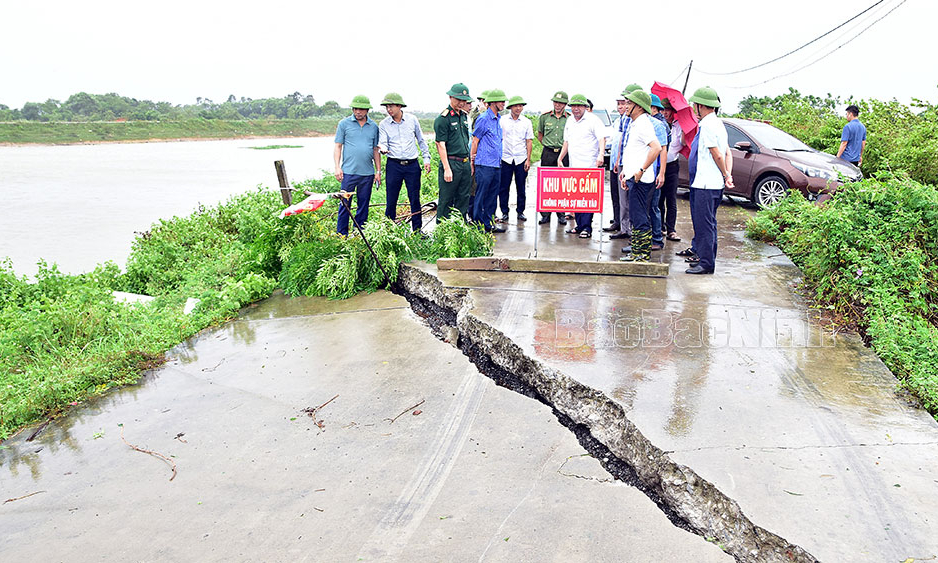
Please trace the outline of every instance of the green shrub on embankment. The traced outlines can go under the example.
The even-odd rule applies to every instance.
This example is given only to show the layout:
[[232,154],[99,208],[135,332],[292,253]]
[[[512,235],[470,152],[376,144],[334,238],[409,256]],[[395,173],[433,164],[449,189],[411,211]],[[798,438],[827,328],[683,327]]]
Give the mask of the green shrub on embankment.
[[244,137],[303,137],[334,134],[338,118],[232,120],[194,118],[190,119],[158,121],[136,121],[48,122],[26,121],[0,122],[0,143],[27,143],[60,144],[126,141],[190,139],[194,138],[225,139]]
[[843,186],[825,206],[815,206],[795,191],[777,204],[763,210],[747,224],[748,235],[777,244],[804,272],[805,285],[812,290],[818,303],[858,323],[867,336],[872,347],[905,387],[918,397],[933,416],[938,414],[938,257],[938,189],[908,179],[884,176]]
[[[320,295],[338,299],[380,288],[385,278],[359,235],[344,238],[334,234],[338,200],[332,199],[317,211],[278,219],[283,204],[279,190],[259,189],[235,197],[213,208],[200,208],[188,216],[162,220],[136,239],[124,274],[112,262],[98,267],[93,273],[65,276],[52,267],[41,266],[34,282],[15,276],[9,263],[0,263],[0,440],[10,436],[15,430],[110,388],[135,381],[143,370],[161,364],[164,352],[196,332],[235,316],[242,306],[268,296],[278,284],[290,295]],[[491,254],[493,237],[455,217],[440,223],[428,239],[412,233],[409,224],[397,225],[384,218],[384,189],[376,190],[366,233],[393,282],[402,261]],[[113,290],[147,294],[157,298],[150,304],[129,305],[114,301]],[[298,184],[299,190],[330,192],[339,189],[334,177]],[[424,175],[423,202],[436,199],[435,174]],[[182,312],[189,297],[201,300],[190,316]],[[302,191],[294,191],[295,201],[306,196]]]

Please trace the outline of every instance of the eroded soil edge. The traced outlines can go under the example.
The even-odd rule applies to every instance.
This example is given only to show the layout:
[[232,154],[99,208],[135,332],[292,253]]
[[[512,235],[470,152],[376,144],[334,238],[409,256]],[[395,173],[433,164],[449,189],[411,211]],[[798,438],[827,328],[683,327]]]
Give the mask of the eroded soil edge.
[[505,335],[473,315],[471,300],[465,290],[448,289],[434,276],[414,267],[402,265],[399,277],[392,290],[406,298],[415,312],[427,321],[431,329],[439,338],[455,343],[480,371],[500,385],[542,402],[551,407],[561,423],[575,433],[580,442],[614,477],[638,488],[657,504],[675,525],[715,542],[739,562],[816,562],[816,558],[800,547],[752,523],[743,513],[738,504],[689,468],[673,461],[643,435],[627,417],[622,407],[611,398],[530,357]]

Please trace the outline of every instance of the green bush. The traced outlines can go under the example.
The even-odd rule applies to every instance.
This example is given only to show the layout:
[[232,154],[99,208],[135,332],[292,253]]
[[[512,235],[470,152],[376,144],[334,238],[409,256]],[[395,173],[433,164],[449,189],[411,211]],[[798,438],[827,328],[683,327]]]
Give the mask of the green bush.
[[[290,295],[316,295],[343,298],[385,286],[385,276],[360,236],[341,237],[334,232],[338,200],[331,199],[318,211],[279,219],[283,206],[279,190],[256,189],[211,208],[201,207],[188,216],[161,220],[135,240],[123,275],[115,264],[108,263],[85,275],[63,275],[54,267],[41,264],[34,283],[16,276],[9,261],[0,264],[0,440],[24,425],[112,387],[135,381],[141,371],[160,363],[166,350],[206,327],[232,317],[243,305],[269,296],[278,283]],[[442,256],[470,256],[490,253],[495,240],[477,227],[455,218],[442,222],[432,237],[413,233],[407,223],[398,225],[383,217],[384,190],[375,190],[373,217],[363,228],[391,283],[396,280],[401,262],[416,259],[434,260]],[[303,199],[305,191],[325,193],[339,190],[338,182],[329,176],[297,185],[293,199]],[[113,300],[114,289],[155,296],[153,303],[130,306]],[[436,199],[436,174],[423,175],[424,201]],[[183,307],[189,297],[200,299],[192,314],[184,315]]]
[[813,289],[817,301],[858,322],[869,337],[872,346],[905,387],[912,391],[932,414],[938,413],[938,334],[938,192],[935,187],[883,174],[879,178],[846,185],[824,206],[815,206],[794,192],[777,204],[761,211],[746,226],[749,236],[776,243],[804,272],[806,286]]
[[84,398],[115,386],[136,380],[141,370],[159,363],[163,352],[200,328],[178,308],[156,308],[146,305],[131,306],[116,302],[110,293],[117,284],[118,269],[114,264],[105,264],[91,273],[76,276],[61,274],[55,266],[49,267],[41,264],[35,281],[31,283],[24,278],[16,278],[8,262],[0,265],[0,414],[0,439],[6,438],[17,428]]

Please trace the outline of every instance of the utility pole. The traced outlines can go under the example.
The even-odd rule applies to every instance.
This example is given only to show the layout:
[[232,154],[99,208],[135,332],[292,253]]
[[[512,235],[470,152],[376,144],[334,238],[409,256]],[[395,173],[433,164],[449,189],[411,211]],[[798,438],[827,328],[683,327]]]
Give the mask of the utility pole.
[[684,86],[682,90],[682,95],[685,95],[687,86],[689,79],[689,77],[693,63],[693,60],[691,60],[688,66],[688,68]]

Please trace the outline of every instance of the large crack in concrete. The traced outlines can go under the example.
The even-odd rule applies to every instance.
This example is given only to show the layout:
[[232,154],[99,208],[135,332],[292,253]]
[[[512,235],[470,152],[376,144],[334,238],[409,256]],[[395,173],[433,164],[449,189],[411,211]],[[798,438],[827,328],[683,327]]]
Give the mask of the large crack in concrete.
[[716,543],[739,562],[817,562],[816,558],[802,548],[751,522],[737,503],[691,469],[670,459],[667,453],[650,442],[628,418],[622,406],[603,393],[580,383],[565,374],[530,357],[507,336],[472,314],[472,302],[467,290],[446,288],[438,278],[415,267],[403,265],[392,290],[406,298],[414,311],[426,321],[436,336],[457,345],[482,373],[501,385],[550,406],[560,422],[574,433],[582,445],[614,477],[641,490],[666,514],[673,524]]

